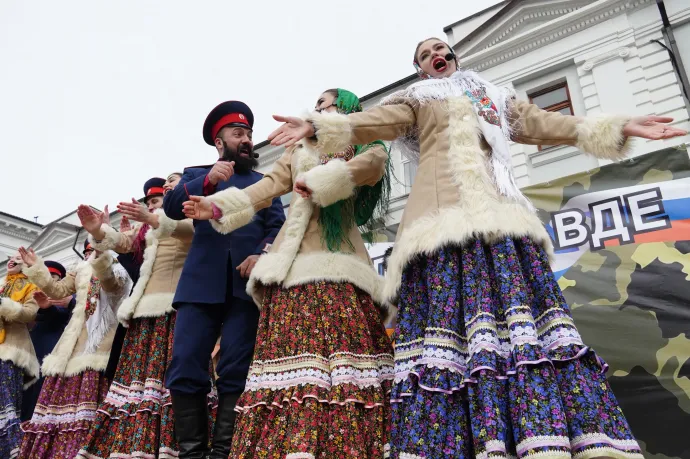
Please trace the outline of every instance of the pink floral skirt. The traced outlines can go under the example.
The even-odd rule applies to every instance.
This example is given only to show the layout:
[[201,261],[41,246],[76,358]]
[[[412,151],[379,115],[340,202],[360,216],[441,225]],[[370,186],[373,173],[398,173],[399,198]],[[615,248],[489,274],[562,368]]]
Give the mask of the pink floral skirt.
[[68,377],[60,376],[50,376],[45,379],[32,419],[20,425],[24,433],[18,457],[36,459],[73,459],[85,441],[88,432],[96,417],[96,410],[107,394],[109,382],[101,371],[87,370],[76,375]]

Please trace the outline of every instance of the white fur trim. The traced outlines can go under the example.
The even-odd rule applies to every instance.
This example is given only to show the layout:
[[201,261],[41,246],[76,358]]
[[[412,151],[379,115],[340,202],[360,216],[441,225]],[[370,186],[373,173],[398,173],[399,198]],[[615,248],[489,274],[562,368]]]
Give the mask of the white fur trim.
[[77,267],[77,271],[75,280],[76,288],[76,304],[73,310],[69,321],[58,342],[51,353],[45,357],[41,366],[41,370],[44,376],[49,376],[64,375],[69,361],[76,345],[76,343],[85,326],[86,317],[85,310],[90,282],[93,272],[90,262],[80,262]]
[[312,192],[311,200],[321,207],[325,207],[337,202],[348,198],[353,195],[356,184],[353,180],[345,161],[339,159],[330,161],[326,164],[312,169],[302,175],[307,186]]
[[93,257],[88,260],[88,263],[91,264],[93,270],[96,276],[101,279],[107,278],[113,276],[109,269],[112,266],[114,259],[110,251],[107,251],[100,253],[98,257]]
[[109,250],[113,250],[118,245],[121,234],[114,229],[110,226],[106,224],[102,224],[100,228],[105,234],[104,238],[98,243],[90,233],[88,239],[93,248],[98,251],[105,252]]
[[219,207],[223,214],[219,221],[212,219],[210,222],[213,228],[221,234],[227,234],[237,229],[250,223],[255,214],[255,211],[251,203],[249,196],[242,190],[232,187],[212,195],[208,199]]
[[329,152],[337,152],[342,151],[351,144],[351,128],[350,121],[346,115],[335,113],[315,113],[310,115],[309,119],[315,127],[317,140],[316,149],[320,151]]
[[15,365],[21,368],[29,375],[31,379],[25,382],[23,388],[24,390],[31,386],[38,379],[39,373],[39,363],[37,357],[33,355],[25,350],[12,346],[3,343],[0,347],[0,360],[10,361]]
[[37,262],[31,267],[24,266],[22,270],[25,275],[29,278],[30,282],[36,285],[40,288],[43,288],[51,282],[52,278],[49,271],[41,257],[38,258]]
[[143,254],[143,260],[140,269],[139,279],[133,289],[129,297],[124,300],[118,309],[117,318],[123,326],[128,327],[129,320],[133,317],[137,310],[140,302],[150,279],[157,254],[157,250],[159,245],[159,240],[154,235],[153,229],[150,227],[145,236],[146,247]]
[[134,318],[151,317],[160,317],[173,312],[174,310],[173,305],[174,293],[155,293],[144,295],[140,300],[132,317]]
[[584,152],[592,154],[598,158],[612,160],[619,160],[627,156],[631,148],[632,143],[630,138],[626,138],[623,134],[623,129],[631,117],[621,116],[609,116],[603,115],[590,118],[583,118],[577,126],[578,139],[576,147]]
[[22,304],[15,301],[9,298],[5,297],[6,298],[0,298],[0,317],[8,320],[9,321],[18,321],[24,308]]
[[161,209],[157,209],[153,212],[158,216],[158,228],[149,230],[154,238],[159,240],[164,239],[169,237],[173,234],[177,227],[178,221],[172,219],[167,216],[162,208]]
[[71,358],[66,366],[63,375],[67,377],[74,376],[86,370],[91,370],[102,371],[106,369],[110,356],[110,352],[104,353],[96,353],[82,354]]
[[366,263],[356,255],[339,252],[316,252],[305,254],[299,254],[292,260],[288,271],[285,275],[277,270],[286,265],[283,253],[271,253],[263,255],[252,271],[247,287],[247,293],[252,296],[256,304],[261,307],[261,293],[259,284],[264,285],[278,284],[285,288],[312,283],[319,281],[344,282],[351,283],[372,296],[373,300],[390,314],[393,309],[383,298],[384,279],[377,273],[371,265]]
[[418,254],[429,255],[445,245],[461,245],[478,236],[488,244],[509,236],[516,237],[528,236],[536,243],[542,244],[551,255],[552,251],[551,240],[543,225],[536,215],[524,206],[498,194],[490,176],[485,156],[479,144],[478,123],[470,101],[466,98],[455,98],[448,101],[450,148],[448,152],[452,179],[462,199],[457,206],[439,209],[405,226],[400,232],[389,261],[383,298],[392,303],[396,301],[404,267]]

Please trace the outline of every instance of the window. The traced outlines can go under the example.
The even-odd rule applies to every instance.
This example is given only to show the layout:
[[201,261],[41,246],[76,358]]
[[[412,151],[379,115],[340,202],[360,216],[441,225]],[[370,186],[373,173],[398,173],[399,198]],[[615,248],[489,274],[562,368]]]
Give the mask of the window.
[[417,170],[417,164],[411,161],[408,161],[403,163],[404,184],[405,188],[405,192],[408,193],[411,191],[412,186]]
[[[558,112],[567,115],[574,115],[570,94],[567,82],[563,82],[538,91],[533,92],[529,94],[529,99],[531,103],[546,111],[553,112]],[[541,152],[543,146],[539,144],[538,148]]]

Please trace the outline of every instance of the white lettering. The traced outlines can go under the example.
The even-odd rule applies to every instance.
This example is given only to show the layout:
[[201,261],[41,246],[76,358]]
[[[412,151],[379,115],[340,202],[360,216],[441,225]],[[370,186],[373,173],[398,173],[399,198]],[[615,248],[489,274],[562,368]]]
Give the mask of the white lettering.
[[622,211],[622,203],[620,198],[615,198],[610,200],[589,204],[593,227],[590,243],[593,250],[598,250],[604,247],[603,242],[607,240],[618,239],[620,244],[632,242],[632,237],[623,217]]
[[663,207],[660,189],[654,189],[628,195],[625,196],[626,205],[629,211],[629,217],[636,233],[641,233],[668,228],[671,224],[669,216],[662,216],[665,212]]
[[552,226],[554,230],[555,243],[556,249],[562,249],[580,246],[587,241],[590,232],[585,222],[585,216],[581,211],[574,209],[552,213]]

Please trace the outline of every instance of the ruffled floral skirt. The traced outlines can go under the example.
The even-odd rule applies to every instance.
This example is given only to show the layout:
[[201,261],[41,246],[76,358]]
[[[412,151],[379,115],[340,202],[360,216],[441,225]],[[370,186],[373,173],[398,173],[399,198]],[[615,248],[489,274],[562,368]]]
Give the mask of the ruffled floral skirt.
[[231,457],[235,459],[259,458],[264,459],[318,459],[348,458],[355,459],[382,458],[387,447],[390,425],[390,390],[393,374],[392,346],[386,333],[381,312],[369,295],[350,284],[323,281],[289,288],[272,287],[267,290],[262,308],[254,357],[245,391],[237,403],[238,418]]
[[0,360],[0,458],[7,458],[12,459],[17,457],[22,436],[20,426],[20,414],[21,408],[24,377],[24,370],[8,360]]
[[545,250],[528,238],[508,239],[491,245],[475,240],[461,247],[445,247],[430,256],[420,256],[405,267],[401,284],[398,321],[395,332],[395,379],[392,395],[393,416],[390,457],[395,459],[508,458],[642,458],[639,447],[607,382],[605,363],[583,344],[561,292],[550,269]]
[[89,430],[96,418],[97,407],[105,397],[108,390],[109,382],[102,372],[87,370],[71,377],[51,376],[45,378],[38,402],[31,420],[22,424],[23,436],[19,457],[35,459],[73,459],[83,444]]
[[[172,355],[174,328],[176,315],[174,313],[159,317],[133,319],[127,330],[115,377],[104,401],[99,408],[94,422],[77,458],[99,459],[106,458],[153,458],[166,459],[177,458],[179,454],[177,442],[174,437],[174,419],[169,391],[163,385],[164,376]],[[209,397],[210,409],[217,403],[217,398],[214,391]],[[210,410],[209,429],[212,423],[214,410]]]

